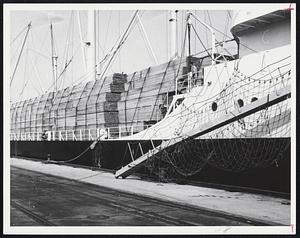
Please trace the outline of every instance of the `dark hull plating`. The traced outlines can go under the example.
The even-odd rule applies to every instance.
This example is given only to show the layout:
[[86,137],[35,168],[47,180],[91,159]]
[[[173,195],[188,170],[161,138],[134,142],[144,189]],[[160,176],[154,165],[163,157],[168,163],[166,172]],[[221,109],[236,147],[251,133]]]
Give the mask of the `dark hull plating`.
[[[282,152],[283,155],[281,159],[267,168],[256,168],[241,172],[230,172],[221,170],[211,166],[207,165],[197,174],[190,178],[194,180],[223,184],[228,184],[232,185],[245,186],[262,189],[271,190],[290,193],[290,150],[289,139],[272,139],[279,143],[288,142],[287,145],[286,150]],[[62,161],[66,161],[75,157],[91,145],[90,141],[32,141],[11,141],[10,146],[11,152],[11,156],[20,156],[37,158],[46,161],[49,154],[51,156],[51,160]],[[127,143],[123,141],[108,141],[99,143],[94,150],[90,150],[71,163],[92,166],[97,166],[101,165],[101,167],[116,170],[131,161],[130,155],[127,150]],[[150,147],[150,143],[144,145],[145,150]],[[225,139],[223,143],[229,143]],[[155,144],[159,143],[158,140]]]

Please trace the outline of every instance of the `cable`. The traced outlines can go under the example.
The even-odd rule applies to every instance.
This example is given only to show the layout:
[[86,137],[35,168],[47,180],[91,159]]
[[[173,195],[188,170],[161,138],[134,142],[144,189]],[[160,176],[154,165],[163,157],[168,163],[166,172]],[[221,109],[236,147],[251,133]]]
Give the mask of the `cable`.
[[187,29],[187,27],[188,29],[187,24],[185,25],[184,38],[182,46],[180,61],[177,72],[175,79],[178,77],[182,61],[183,55],[184,57],[185,49],[186,39]]
[[210,58],[213,60],[213,58],[211,54],[209,53],[204,44],[201,40],[199,36],[196,31],[196,30],[192,24],[191,25],[192,27],[195,33],[195,34],[199,40],[202,46]]
[[[197,46],[196,41],[196,37],[194,37],[194,52],[197,52]],[[197,28],[197,24],[196,26],[197,22],[194,18],[194,21],[195,29]],[[196,12],[198,11],[194,10],[194,14],[196,14]]]
[[26,26],[19,32],[15,38],[11,41],[10,46],[12,46],[12,45],[18,38],[28,27],[28,25]]
[[138,10],[136,10],[128,26],[120,40],[120,42],[117,47],[109,61],[107,66],[104,70],[102,74],[102,78],[103,78],[109,66],[111,65],[112,61],[119,50],[128,37],[129,34],[127,33],[131,30],[129,29],[132,29],[131,25],[132,25],[138,13]]
[[[228,29],[229,23],[229,19],[228,15],[226,15],[226,19],[224,29],[224,33],[226,34]],[[223,43],[225,40],[225,34],[223,37]]]
[[[222,34],[223,36],[224,34],[227,38],[232,39],[232,37],[231,37],[226,34],[225,34],[216,28],[211,25],[209,26],[214,29],[216,31]],[[244,44],[240,43],[240,45],[241,45],[252,51],[256,53],[257,53],[259,52],[251,48]]]
[[19,95],[20,100],[22,100],[24,89],[26,88],[28,81],[28,79],[30,78],[26,77],[26,73],[28,73],[26,71],[28,62],[27,58],[28,60],[28,48],[26,51],[25,61],[24,74],[24,76],[23,87]]
[[12,76],[11,75],[10,85],[11,87],[16,71],[18,67],[18,63],[19,64],[22,53],[27,39],[29,31],[31,27],[31,22],[30,22],[27,27],[26,35],[25,35],[22,45],[21,50],[19,56],[17,60],[17,62],[14,69]]
[[[207,34],[208,29],[206,27],[205,29],[206,41],[207,45],[209,45],[208,40],[208,32]],[[206,22],[206,11],[204,11],[204,22]]]
[[150,50],[147,44],[147,41],[143,32],[142,28],[140,24],[138,24],[139,31],[146,47],[149,58],[150,59],[152,59],[153,58],[151,52],[151,48]]
[[110,27],[111,17],[112,12],[110,9],[109,13],[109,17],[106,33],[106,35],[104,43],[104,49],[105,49],[108,36],[108,32],[110,32],[108,30],[110,29],[109,25]]
[[166,41],[166,61],[170,60],[169,59],[169,38],[168,40],[169,35],[168,22],[168,11],[166,11],[166,30],[167,34]]
[[[120,17],[120,10],[118,10],[118,33],[120,36],[120,26],[121,28],[120,24],[121,26]],[[121,72],[121,50],[118,56],[119,60],[119,72]]]

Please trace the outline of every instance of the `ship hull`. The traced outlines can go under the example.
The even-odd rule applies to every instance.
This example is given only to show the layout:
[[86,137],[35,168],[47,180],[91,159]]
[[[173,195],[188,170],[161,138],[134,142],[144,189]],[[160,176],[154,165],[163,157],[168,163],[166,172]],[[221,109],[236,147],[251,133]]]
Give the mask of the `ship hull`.
[[[235,143],[237,147],[251,145],[252,148],[262,144],[262,140],[272,144],[272,147],[281,147],[281,156],[267,167],[258,167],[236,172],[228,171],[218,168],[208,163],[197,173],[189,178],[198,181],[209,182],[242,186],[246,186],[256,188],[290,193],[290,138],[240,139],[216,139],[211,141],[212,145],[218,143],[219,147],[219,153],[226,154],[226,148],[233,150],[227,145]],[[11,141],[10,146],[11,156],[15,156],[36,158],[42,160],[46,160],[50,157],[51,160],[60,161],[66,161],[74,158],[91,145],[90,141]],[[92,166],[96,166],[104,168],[116,170],[127,164],[132,160],[128,149],[128,145],[126,141],[103,141],[96,146],[93,150],[89,150],[84,154],[70,163]],[[142,147],[147,151],[151,146],[150,141],[146,141]],[[207,141],[197,139],[197,143],[207,143]],[[139,172],[147,173],[147,169],[143,169]],[[155,146],[161,141],[154,141]],[[132,145],[131,149],[137,151]]]

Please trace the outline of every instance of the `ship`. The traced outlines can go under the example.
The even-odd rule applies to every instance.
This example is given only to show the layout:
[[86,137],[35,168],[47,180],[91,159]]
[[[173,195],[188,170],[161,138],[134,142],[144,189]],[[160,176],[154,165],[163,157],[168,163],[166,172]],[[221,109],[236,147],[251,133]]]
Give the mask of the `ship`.
[[[90,50],[87,64],[93,65],[93,80],[50,92],[37,97],[11,104],[11,120],[10,124],[11,136],[10,150],[12,156],[34,157],[43,160],[84,164],[116,170],[115,178],[125,178],[135,172],[148,173],[153,174],[166,181],[178,177],[188,177],[192,179],[255,186],[270,189],[288,191],[290,186],[291,114],[291,9],[284,4],[275,9],[260,11],[239,11],[235,16],[235,21],[231,29],[232,39],[220,42],[216,38],[216,29],[202,20],[191,11],[186,11],[186,22],[184,34],[183,49],[187,49],[187,55],[176,55],[175,42],[170,46],[175,53],[174,57],[164,64],[149,67],[131,74],[117,73],[104,77],[105,69],[97,76],[97,66]],[[202,52],[193,55],[191,51],[190,36],[193,32],[201,40],[194,27],[192,19],[207,28],[211,34],[211,47]],[[109,65],[127,37],[132,23],[140,17],[137,10],[128,27],[107,58]],[[176,28],[176,11],[170,11],[170,26]],[[238,50],[233,53],[224,47],[229,42],[234,42]],[[53,76],[57,79],[56,58],[53,54]],[[89,40],[86,45],[93,48],[93,40]],[[91,39],[93,39],[93,27],[90,27]],[[91,10],[90,19],[94,17]]]

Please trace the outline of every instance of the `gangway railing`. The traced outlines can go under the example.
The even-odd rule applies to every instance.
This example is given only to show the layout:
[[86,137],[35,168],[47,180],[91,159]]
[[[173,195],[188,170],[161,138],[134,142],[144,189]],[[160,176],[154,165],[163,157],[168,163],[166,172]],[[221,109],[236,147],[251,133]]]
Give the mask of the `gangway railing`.
[[[165,140],[159,145],[155,147],[152,142],[152,147],[147,153],[143,153],[143,151],[141,148],[142,155],[135,160],[131,154],[133,161],[127,165],[116,171],[115,175],[116,179],[120,177],[125,178],[130,175],[143,166],[146,161],[159,153],[163,150],[176,144],[187,139],[192,139],[197,138],[215,130],[223,126],[227,125],[231,123],[239,120],[254,113],[262,110],[278,103],[287,99],[291,97],[291,91],[290,86],[286,86],[286,87],[269,94],[240,108],[230,111],[232,112],[222,114],[220,117],[212,121],[210,121],[201,125],[197,128],[195,128],[169,140]],[[142,144],[140,142],[138,147],[142,148]]]
[[202,69],[199,70],[197,70],[194,74],[194,76],[192,72],[189,72],[185,74],[180,75],[180,79],[178,76],[175,80],[175,91],[176,95],[179,94],[183,93],[187,93],[191,91],[194,87],[203,86],[204,86],[204,81]]

